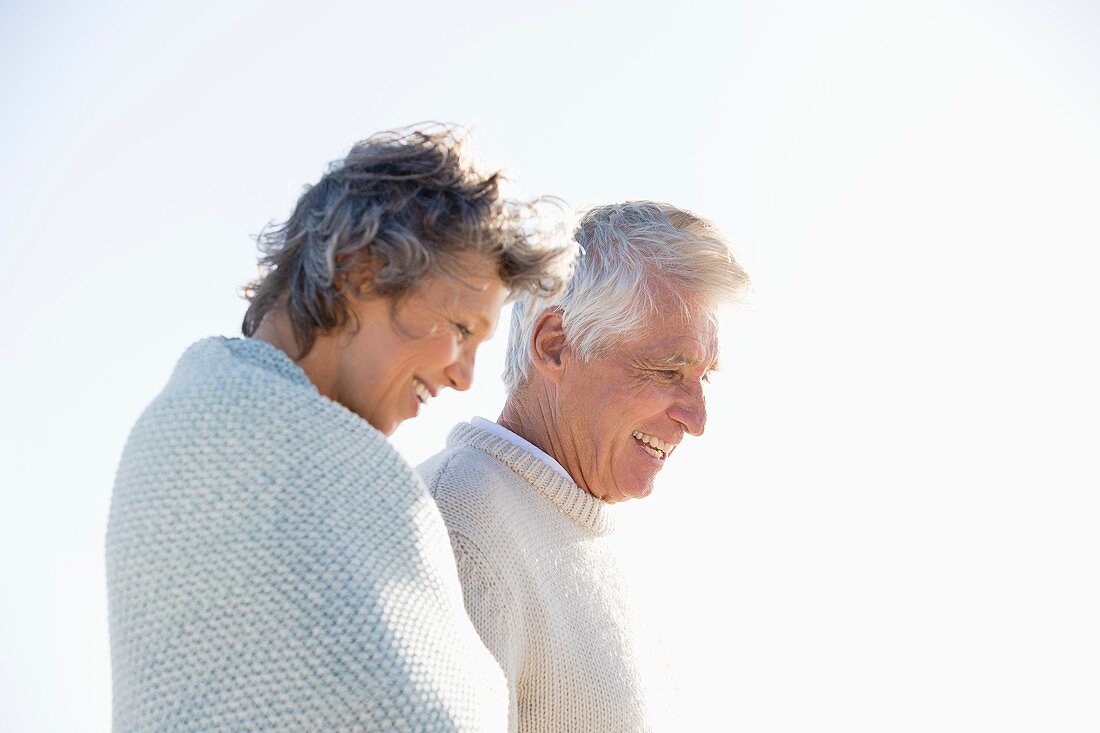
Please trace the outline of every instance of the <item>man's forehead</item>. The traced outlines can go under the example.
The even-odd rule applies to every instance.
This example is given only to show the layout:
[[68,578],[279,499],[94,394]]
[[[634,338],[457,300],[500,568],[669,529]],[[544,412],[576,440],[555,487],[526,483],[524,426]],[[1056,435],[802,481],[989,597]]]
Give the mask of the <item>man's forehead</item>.
[[641,359],[655,366],[697,366],[712,367],[718,358],[719,346],[716,338],[711,334],[706,337],[690,337],[645,339],[634,343],[634,352]]
[[[634,361],[644,362],[648,366],[693,366],[700,365],[707,369],[714,368],[719,353],[718,334],[718,324],[715,311],[705,301],[689,300],[680,307],[668,302],[658,317],[650,318],[645,327],[622,336],[613,351],[617,351],[619,358],[626,357]],[[666,294],[665,300],[672,298]]]

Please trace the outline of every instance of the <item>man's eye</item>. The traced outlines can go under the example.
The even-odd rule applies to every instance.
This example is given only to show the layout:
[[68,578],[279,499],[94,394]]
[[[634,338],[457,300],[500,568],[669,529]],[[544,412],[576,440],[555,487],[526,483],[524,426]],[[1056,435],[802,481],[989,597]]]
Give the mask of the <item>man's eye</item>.
[[455,326],[462,340],[469,338],[472,334],[472,330],[463,324],[455,322]]
[[659,378],[670,382],[679,380],[681,376],[680,370],[674,369],[662,369],[655,372]]

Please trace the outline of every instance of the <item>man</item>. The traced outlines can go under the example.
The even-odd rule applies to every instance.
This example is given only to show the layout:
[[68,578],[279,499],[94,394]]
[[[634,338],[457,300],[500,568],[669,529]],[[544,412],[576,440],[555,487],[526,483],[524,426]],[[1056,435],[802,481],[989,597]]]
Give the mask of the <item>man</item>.
[[607,504],[649,495],[658,472],[685,435],[702,435],[707,418],[702,385],[717,360],[716,306],[737,297],[748,281],[720,235],[704,220],[663,203],[634,202],[595,208],[583,216],[576,236],[583,252],[563,293],[558,298],[519,300],[514,307],[505,378],[509,396],[496,424],[479,418],[453,428],[445,450],[419,467],[448,527],[462,582],[466,608],[486,645],[502,667],[509,685],[511,731],[638,731],[652,728],[624,582],[606,543],[612,527]]

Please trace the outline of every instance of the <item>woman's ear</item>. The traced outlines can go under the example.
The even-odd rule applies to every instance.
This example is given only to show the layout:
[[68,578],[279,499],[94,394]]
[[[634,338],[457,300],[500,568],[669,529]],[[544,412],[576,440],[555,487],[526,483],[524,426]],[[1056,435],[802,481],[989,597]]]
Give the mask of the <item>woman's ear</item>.
[[562,314],[559,308],[550,308],[543,312],[537,320],[531,335],[531,345],[532,361],[537,370],[549,381],[556,384],[560,382],[564,365],[563,356],[567,346],[563,326]]
[[335,258],[336,270],[333,280],[334,289],[342,295],[353,295],[360,298],[372,297],[375,289],[374,278],[383,265],[379,257],[363,253],[343,253]]

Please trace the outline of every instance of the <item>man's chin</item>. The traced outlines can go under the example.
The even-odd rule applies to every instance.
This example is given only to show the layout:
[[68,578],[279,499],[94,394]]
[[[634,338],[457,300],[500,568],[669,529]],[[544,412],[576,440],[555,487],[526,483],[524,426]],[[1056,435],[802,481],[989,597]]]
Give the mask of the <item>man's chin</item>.
[[635,475],[626,475],[620,474],[615,481],[609,483],[614,487],[599,498],[606,503],[612,504],[634,499],[642,499],[653,493],[656,471],[635,471]]
[[644,499],[652,493],[654,488],[652,484],[646,484],[624,490],[623,495],[623,500],[636,499]]

